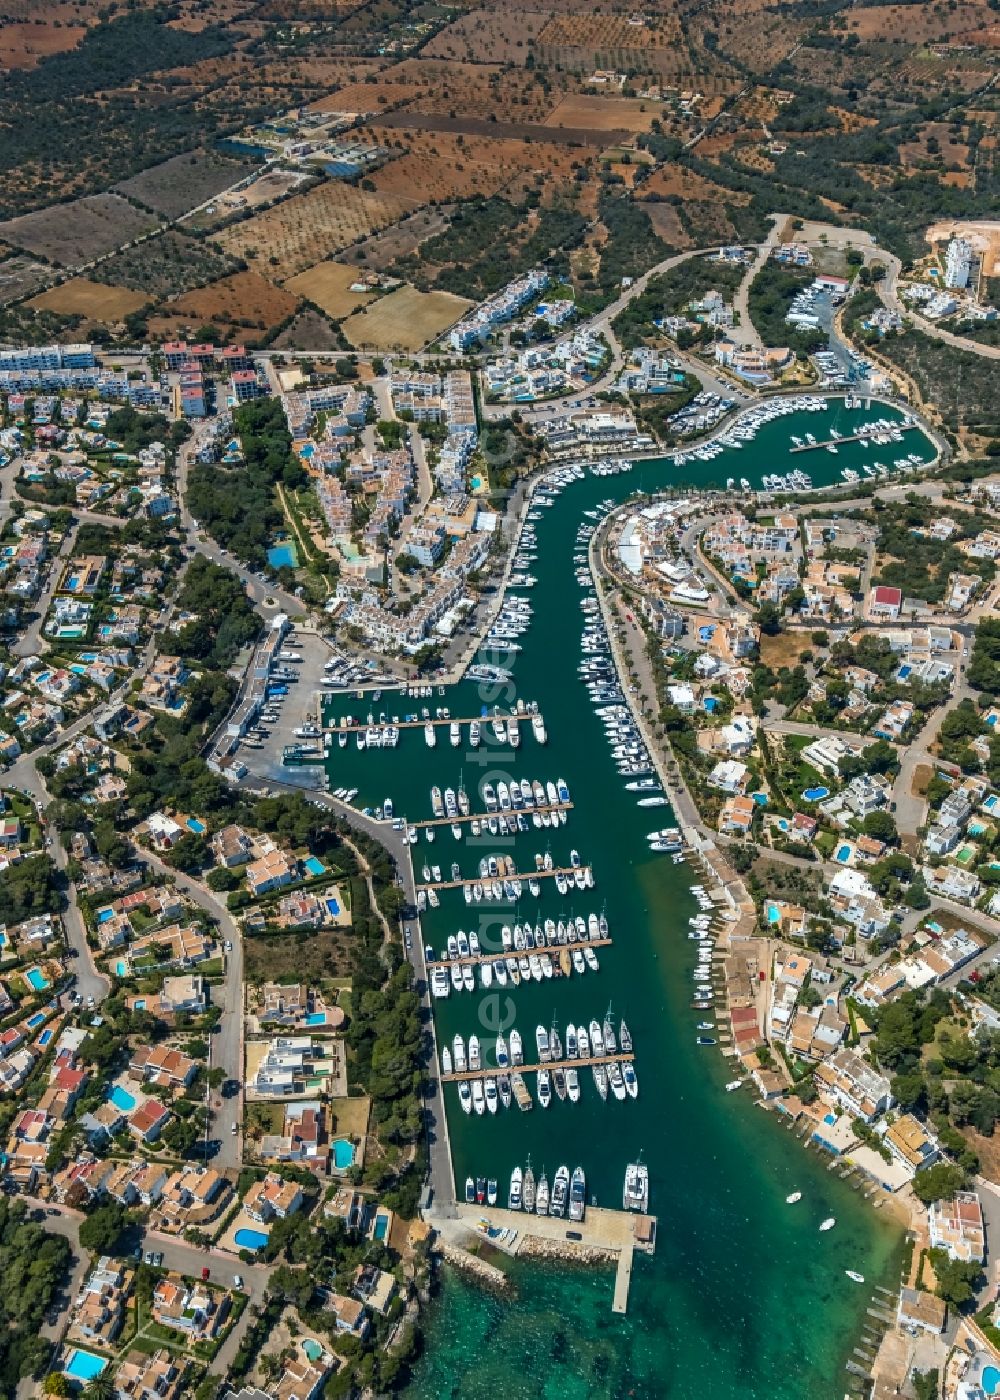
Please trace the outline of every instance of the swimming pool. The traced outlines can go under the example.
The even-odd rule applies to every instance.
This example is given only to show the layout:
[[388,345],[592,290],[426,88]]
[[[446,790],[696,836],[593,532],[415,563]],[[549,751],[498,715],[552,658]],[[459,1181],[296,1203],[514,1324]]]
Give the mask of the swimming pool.
[[45,1029],[40,1035],[38,1039],[39,1046],[46,1046],[51,1040],[54,1032],[50,1029]]
[[146,998],[136,998],[133,1004],[134,1009],[137,1011],[141,1011],[146,1009]]
[[714,713],[718,705],[717,698],[709,696],[703,698],[703,708],[708,713]]
[[87,1382],[99,1376],[109,1364],[107,1359],[85,1351],[74,1349],[70,1354],[64,1365],[64,1373],[72,1379]]
[[241,1228],[235,1232],[234,1241],[240,1248],[255,1251],[264,1247],[268,1242],[268,1233],[248,1228]]
[[331,915],[336,917],[340,912],[340,906],[338,900],[335,898],[331,897],[326,899],[325,903],[328,911]]
[[300,1344],[304,1353],[311,1362],[317,1361],[324,1351],[320,1343],[314,1339],[308,1338],[304,1338]]
[[314,443],[308,442],[301,447],[299,455],[306,460],[311,459],[315,451]]
[[940,935],[944,931],[942,926],[936,921],[928,920],[926,924],[926,928],[933,933]]
[[383,1212],[379,1212],[376,1217],[375,1221],[373,1234],[375,1239],[382,1241],[386,1238],[389,1226],[389,1216]]
[[772,924],[779,923],[781,919],[781,911],[773,904],[769,903],[766,907],[766,914],[768,923]]
[[44,1012],[37,1012],[28,1018],[27,1024],[30,1029],[34,1029],[45,1021],[46,1018]]
[[293,542],[287,541],[272,546],[267,552],[267,558],[270,565],[275,568],[287,567],[296,568],[298,563],[296,550]]
[[822,786],[808,788],[802,792],[802,796],[804,800],[812,802],[819,801],[829,796],[829,789]]
[[203,834],[206,829],[205,825],[196,818],[188,818],[186,824],[189,830],[196,834]]
[[786,833],[790,828],[790,824],[787,818],[779,817],[777,820],[776,824],[779,830]]
[[852,850],[851,846],[847,844],[843,844],[838,849],[835,856],[835,860],[840,863],[847,863],[850,859],[852,854]]
[[322,1012],[317,1012],[309,1014],[306,1018],[306,1025],[326,1025],[326,1011]]
[[987,1396],[994,1396],[1000,1388],[1000,1369],[992,1365],[988,1365],[983,1369],[981,1381],[981,1385],[984,1392]]
[[314,856],[310,856],[305,860],[304,865],[305,870],[312,876],[318,876],[324,874],[326,868],[320,860]]
[[755,792],[751,794],[754,803],[762,807],[767,805],[768,801],[768,795],[763,792]]
[[27,971],[25,975],[32,988],[36,991],[43,991],[51,985],[50,981],[44,976],[40,969],[36,967]]
[[337,1139],[332,1142],[334,1163],[338,1169],[344,1170],[354,1165],[355,1151],[353,1144],[348,1139]]
[[135,1108],[136,1102],[135,1098],[126,1090],[121,1086],[116,1084],[112,1088],[108,1096],[110,1100],[116,1108],[123,1112],[130,1112]]
[[824,1123],[830,1126],[834,1125],[837,1121],[836,1115],[832,1113],[829,1113],[822,1118]]
[[97,911],[96,920],[99,925],[106,922],[114,917],[114,910],[110,906]]
[[127,962],[122,959],[116,960],[115,971],[117,976],[122,977],[127,976],[129,971]]

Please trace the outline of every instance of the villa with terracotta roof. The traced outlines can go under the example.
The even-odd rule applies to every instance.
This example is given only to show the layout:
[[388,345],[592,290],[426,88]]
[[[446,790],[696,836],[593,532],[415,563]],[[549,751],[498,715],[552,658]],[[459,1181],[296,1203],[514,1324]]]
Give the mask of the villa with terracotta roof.
[[952,1260],[967,1262],[982,1262],[985,1257],[985,1237],[982,1211],[978,1196],[975,1192],[958,1192],[952,1199],[933,1202],[928,1211],[928,1225],[931,1248],[943,1248]]

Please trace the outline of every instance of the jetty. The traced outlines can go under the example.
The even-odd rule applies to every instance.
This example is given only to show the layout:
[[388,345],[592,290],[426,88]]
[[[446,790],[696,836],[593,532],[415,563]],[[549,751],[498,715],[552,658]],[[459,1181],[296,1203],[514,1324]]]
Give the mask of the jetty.
[[[871,442],[877,445],[888,445],[894,440],[884,429],[864,431],[812,443],[806,442],[800,445],[791,445],[786,449],[789,454],[796,454],[824,449],[858,441]],[[894,432],[905,433],[919,430],[917,424],[900,422],[895,425]]]
[[502,1068],[490,1066],[476,1070],[468,1069],[440,1075],[441,1082],[453,1082],[482,1079],[500,1074],[533,1073],[543,1070],[567,1069],[571,1068],[580,1069],[595,1065],[607,1065],[635,1060],[635,1052],[619,1052],[612,1055],[572,1059],[564,1059],[518,1065],[509,1065]]
[[483,813],[457,814],[413,821],[409,821],[408,825],[416,828],[435,827],[467,823],[478,821],[485,824],[491,819],[503,818],[509,820],[518,816],[530,817],[534,812],[554,814],[560,811],[569,811],[574,805],[572,801],[550,805],[512,808],[502,811],[496,809]]
[[475,722],[479,724],[483,732],[482,742],[485,747],[498,742],[492,734],[493,720],[499,720],[505,725],[510,721],[530,727],[533,720],[537,718],[544,722],[542,715],[526,712],[522,714],[496,715],[477,715],[469,717],[429,718],[374,718],[353,720],[349,723],[335,723],[323,724],[323,731],[333,734],[349,734],[361,732],[370,728],[383,729],[391,727],[395,729],[422,729],[429,725],[438,728],[450,729],[450,725],[468,726]]
[[571,954],[573,949],[594,948],[610,945],[613,940],[609,937],[593,939],[579,937],[575,942],[559,943],[528,949],[501,949],[476,955],[470,954],[444,959],[439,958],[426,961],[426,966],[429,972],[439,967],[447,970],[454,966],[474,965],[504,961],[510,958],[517,960],[521,958],[544,953],[558,957],[564,949]]
[[537,870],[482,876],[478,873],[457,879],[429,883],[421,882],[416,885],[417,891],[457,889],[478,883],[508,882],[519,880],[525,883],[531,879],[541,880],[561,875],[573,882],[573,889],[577,889],[574,878],[577,870],[590,871],[590,866],[575,867],[571,866],[546,870]]
[[635,1252],[655,1253],[657,1217],[587,1205],[583,1221],[571,1222],[564,1218],[461,1203],[457,1207],[457,1219],[434,1221],[444,1239],[455,1245],[471,1234],[511,1256],[571,1260],[596,1265],[610,1262],[616,1266],[611,1311],[616,1314],[626,1314]]

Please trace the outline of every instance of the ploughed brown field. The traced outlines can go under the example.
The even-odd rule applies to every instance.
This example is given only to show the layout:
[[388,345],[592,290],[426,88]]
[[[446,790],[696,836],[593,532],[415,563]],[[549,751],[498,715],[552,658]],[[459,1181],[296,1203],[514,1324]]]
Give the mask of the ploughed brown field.
[[58,286],[50,288],[33,298],[26,304],[33,309],[51,311],[62,315],[79,314],[93,320],[111,324],[123,320],[126,315],[138,310],[148,302],[149,297],[141,292],[94,282],[82,277],[71,279]]
[[415,352],[436,338],[457,321],[473,303],[446,292],[421,292],[410,286],[404,286],[373,303],[367,310],[358,313],[343,322],[341,329],[355,347],[382,351],[399,350]]

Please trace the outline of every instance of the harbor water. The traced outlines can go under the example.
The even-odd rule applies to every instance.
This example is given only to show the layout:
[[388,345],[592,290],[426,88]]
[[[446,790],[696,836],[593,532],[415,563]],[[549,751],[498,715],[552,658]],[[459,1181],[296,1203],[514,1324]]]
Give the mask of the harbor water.
[[[549,741],[540,745],[522,720],[520,748],[497,745],[485,721],[479,750],[470,747],[468,723],[456,748],[443,725],[430,749],[421,728],[404,730],[395,749],[330,748],[330,787],[357,788],[359,807],[392,799],[395,814],[413,821],[431,818],[430,789],[465,786],[473,812],[483,812],[483,782],[565,779],[573,805],[565,825],[510,837],[454,839],[447,824],[411,848],[417,881],[425,864],[475,880],[481,856],[511,855],[519,873],[534,873],[536,852],[568,867],[572,848],[593,871],[596,887],[560,896],[552,879],[543,881],[537,901],[525,890],[519,906],[466,903],[461,888],[440,892],[440,907],[422,915],[423,941],[440,953],[450,932],[476,930],[485,952],[500,949],[500,924],[605,912],[613,943],[597,949],[600,971],[486,991],[456,992],[434,1004],[438,1049],[476,1033],[490,1064],[496,1035],[518,1028],[528,1064],[535,1061],[535,1028],[623,1017],[633,1036],[639,1098],[601,1101],[588,1069],[580,1070],[581,1101],[538,1106],[535,1074],[525,1076],[535,1107],[479,1117],[461,1112],[455,1083],[443,1087],[458,1196],[467,1177],[496,1177],[504,1206],[511,1169],[530,1160],[535,1174],[584,1167],[588,1202],[619,1209],[625,1166],[641,1154],[650,1174],[650,1211],[659,1218],[655,1257],[636,1256],[627,1317],[611,1315],[612,1271],[514,1261],[517,1300],[495,1298],[448,1272],[427,1320],[427,1345],[408,1393],[420,1400],[443,1398],[675,1396],[677,1400],[840,1400],[848,1385],[844,1365],[858,1339],[873,1285],[896,1283],[902,1235],[885,1213],[872,1210],[771,1114],[755,1105],[748,1090],[725,1093],[734,1065],[715,1048],[697,1045],[696,1022],[713,1014],[691,1008],[697,945],[686,937],[694,903],[691,868],[649,851],[646,833],[674,822],[669,808],[642,808],[615,768],[604,731],[578,672],[583,619],[573,562],[579,525],[604,502],[677,484],[704,488],[800,467],[818,487],[840,480],[841,469],[914,451],[930,461],[934,446],[918,432],[881,451],[846,442],[837,452],[790,453],[791,435],[849,435],[861,421],[898,415],[883,405],[849,412],[838,399],[827,412],[795,415],[763,426],[756,439],[709,462],[644,462],[621,476],[576,481],[539,515],[530,599],[534,616],[519,653],[502,659],[514,678],[499,689],[466,681],[422,702],[386,692],[378,702],[339,695],[326,708],[327,721],[447,706],[455,719],[537,701]],[[846,1268],[865,1274],[864,1287],[848,1280]],[[821,1234],[819,1223],[832,1214],[837,1227]]]

